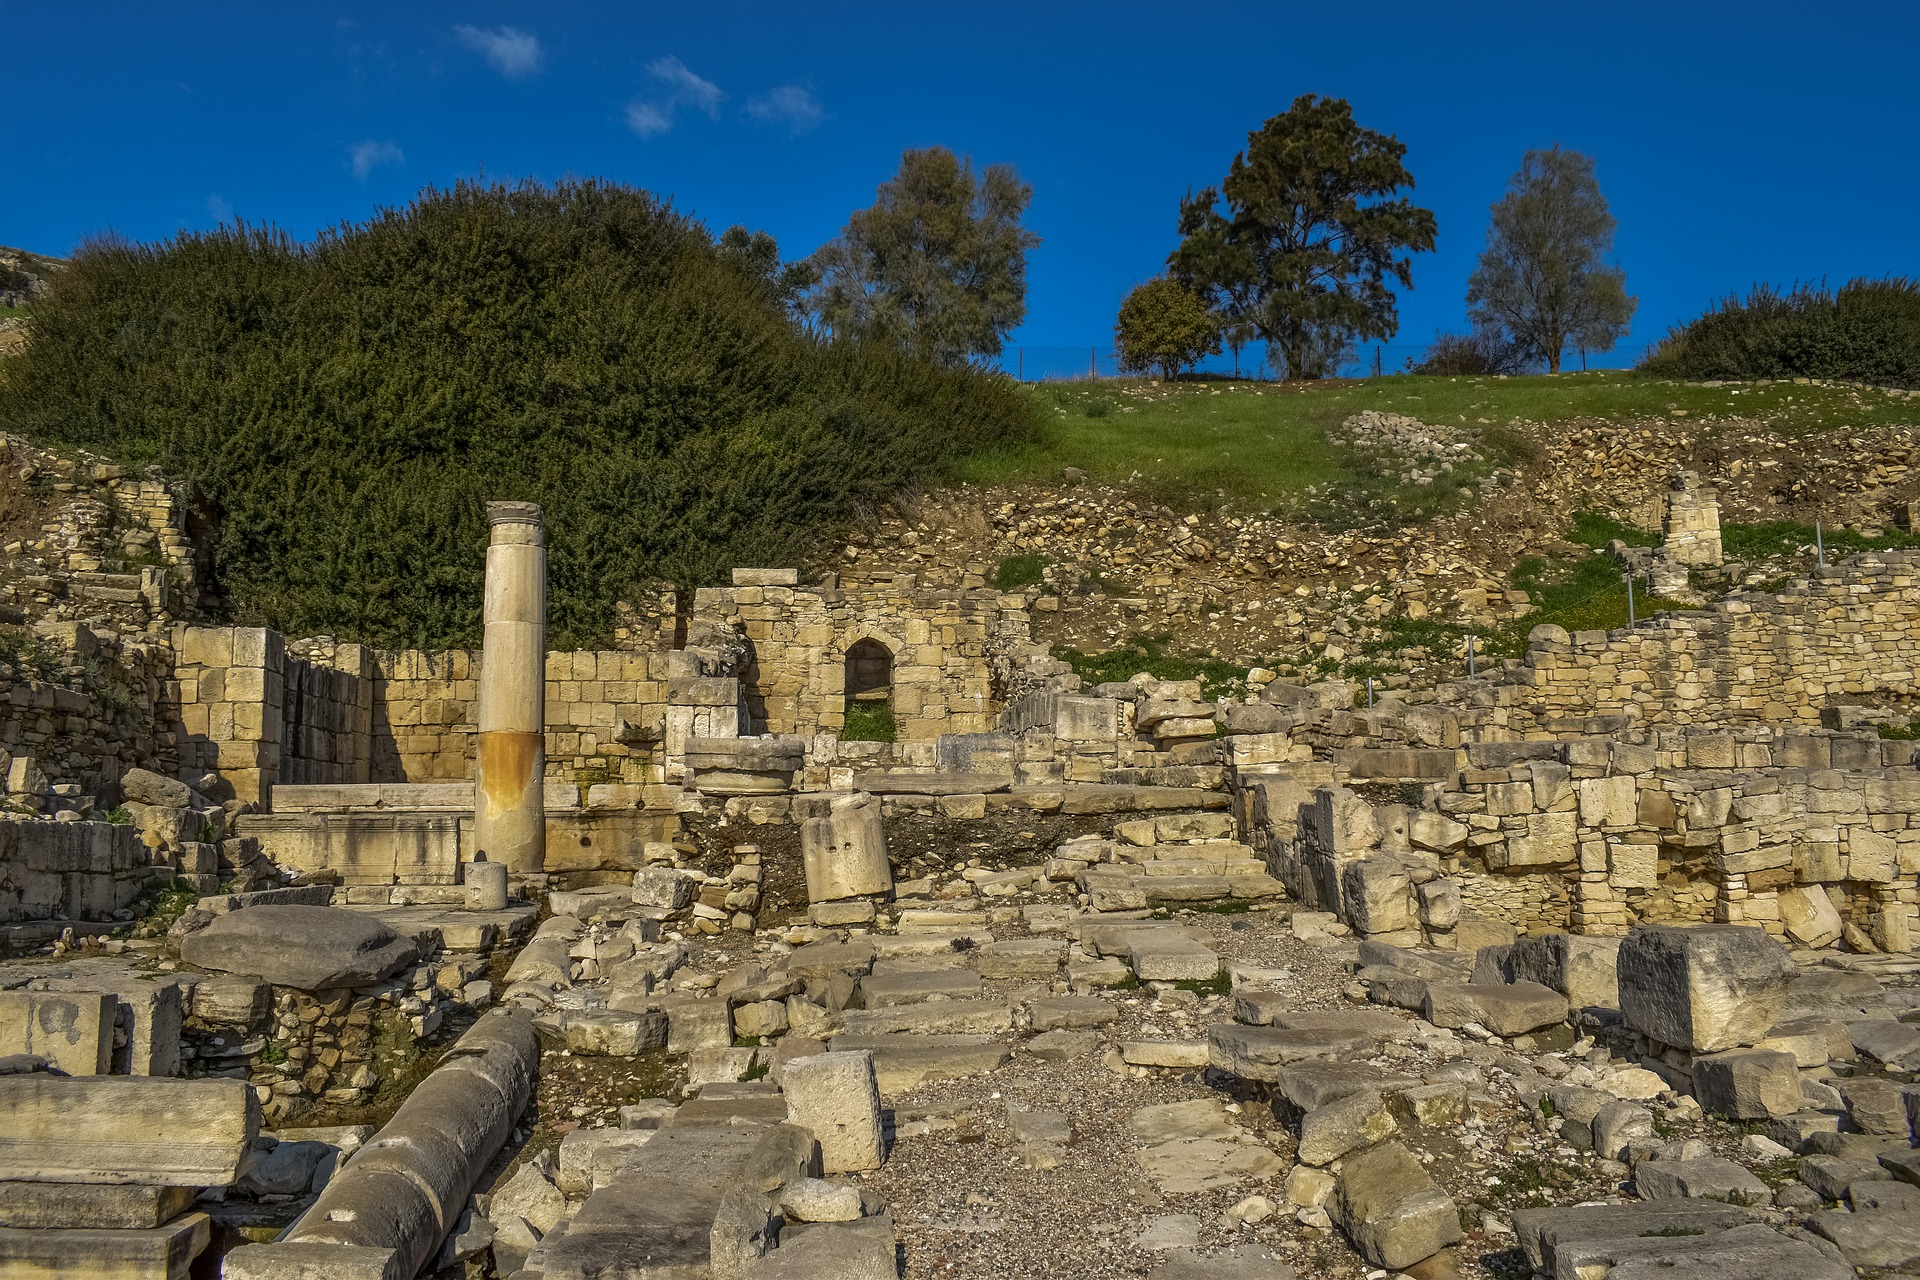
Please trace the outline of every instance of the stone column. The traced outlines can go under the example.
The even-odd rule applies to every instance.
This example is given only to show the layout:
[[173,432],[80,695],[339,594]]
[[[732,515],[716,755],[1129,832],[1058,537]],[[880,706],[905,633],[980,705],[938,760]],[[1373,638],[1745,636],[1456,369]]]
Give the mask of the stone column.
[[502,863],[517,874],[543,870],[545,826],[543,795],[546,566],[541,510],[535,503],[494,502],[487,505],[491,536],[486,560],[483,651],[478,692],[478,772],[476,786],[475,845],[490,861]]

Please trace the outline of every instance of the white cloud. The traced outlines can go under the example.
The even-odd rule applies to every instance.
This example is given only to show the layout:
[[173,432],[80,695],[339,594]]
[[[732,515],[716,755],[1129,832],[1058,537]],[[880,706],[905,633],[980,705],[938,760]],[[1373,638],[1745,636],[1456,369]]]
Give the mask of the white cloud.
[[540,72],[544,65],[544,50],[536,35],[508,26],[502,26],[496,29],[481,29],[466,25],[454,27],[455,35],[465,47],[482,55],[493,68],[508,79],[518,79]]
[[230,203],[216,192],[207,196],[205,203],[207,211],[214,219],[217,224],[227,224],[235,221],[234,211]]
[[373,169],[380,166],[403,164],[405,158],[400,148],[392,140],[380,141],[368,139],[355,144],[349,150],[349,164],[356,181],[366,181]]
[[818,125],[825,116],[823,107],[811,91],[801,85],[784,85],[750,99],[745,105],[745,112],[751,118],[763,124],[784,126],[796,136],[809,131]]
[[693,73],[678,57],[670,55],[653,61],[648,68],[649,75],[669,86],[670,92],[669,101],[676,105],[691,105],[703,111],[711,117],[716,115],[720,104],[726,96],[719,86]]
[[637,101],[628,105],[626,113],[628,125],[635,133],[644,138],[651,138],[670,131],[673,122],[670,109],[651,103]]
[[655,60],[647,67],[648,75],[663,85],[666,91],[664,97],[645,100],[637,99],[627,107],[628,126],[643,138],[652,138],[668,132],[673,126],[677,110],[683,106],[699,110],[711,118],[717,118],[720,105],[727,96],[717,85],[693,72],[678,57],[670,55]]

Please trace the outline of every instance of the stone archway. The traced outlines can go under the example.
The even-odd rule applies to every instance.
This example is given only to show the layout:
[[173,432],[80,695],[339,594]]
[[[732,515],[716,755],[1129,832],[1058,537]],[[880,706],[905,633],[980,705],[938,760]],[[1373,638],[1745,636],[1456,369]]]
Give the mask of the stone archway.
[[844,657],[844,717],[843,736],[855,740],[893,740],[892,707],[895,651],[880,639],[864,637],[847,646]]

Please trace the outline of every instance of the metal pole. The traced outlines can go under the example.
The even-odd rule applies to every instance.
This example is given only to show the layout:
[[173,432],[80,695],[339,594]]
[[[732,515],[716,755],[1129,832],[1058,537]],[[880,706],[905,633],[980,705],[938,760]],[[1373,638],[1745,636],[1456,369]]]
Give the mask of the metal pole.
[[1626,583],[1629,618],[1629,628],[1637,627],[1635,612],[1633,580],[1633,575],[1629,573],[1623,576]]
[[1374,705],[1374,690],[1375,682],[1373,677],[1368,677],[1367,681],[1368,701],[1368,706],[1371,710]]
[[1824,555],[1823,530],[1821,522],[1816,519],[1816,548],[1817,564],[1824,566],[1826,562]]
[[1090,379],[1097,379],[1097,348],[1090,348],[1090,358],[1089,375]]
[[1469,665],[1469,678],[1477,677],[1475,646],[1475,637],[1470,634],[1467,638],[1467,657]]

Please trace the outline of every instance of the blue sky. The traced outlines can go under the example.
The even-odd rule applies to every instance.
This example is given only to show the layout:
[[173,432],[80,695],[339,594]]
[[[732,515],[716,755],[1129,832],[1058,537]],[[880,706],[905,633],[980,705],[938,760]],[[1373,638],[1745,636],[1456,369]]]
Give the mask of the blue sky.
[[59,254],[103,228],[149,240],[233,217],[277,223],[300,235],[465,176],[599,176],[659,191],[718,230],[737,222],[772,232],[790,257],[813,250],[872,197],[906,148],[943,144],[983,162],[1010,161],[1034,187],[1028,319],[1013,341],[1034,346],[1106,345],[1119,299],[1164,263],[1181,193],[1220,178],[1248,131],[1307,91],[1350,99],[1359,122],[1405,141],[1418,200],[1438,215],[1438,251],[1418,256],[1396,343],[1411,351],[1462,319],[1465,281],[1484,242],[1487,213],[1526,148],[1558,144],[1592,154],[1620,225],[1616,254],[1641,302],[1631,342],[1648,342],[1719,295],[1755,282],[1920,271],[1920,106],[1910,56],[1920,44],[1920,3],[1409,4],[1329,5],[1056,4],[894,4],[16,4],[6,14],[10,59],[0,124],[0,243]]

